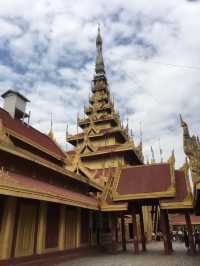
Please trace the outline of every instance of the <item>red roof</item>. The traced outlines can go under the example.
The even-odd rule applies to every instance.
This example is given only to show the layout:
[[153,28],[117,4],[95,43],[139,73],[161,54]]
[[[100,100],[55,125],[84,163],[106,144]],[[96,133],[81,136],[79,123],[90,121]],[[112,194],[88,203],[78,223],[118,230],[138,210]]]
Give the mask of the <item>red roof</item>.
[[151,165],[135,166],[128,168],[123,168],[120,176],[118,185],[116,191],[117,193],[121,195],[138,194],[148,193],[150,194],[156,192],[163,192],[167,191],[172,184],[172,180],[170,170],[170,165],[168,164],[154,164],[156,165]]
[[[8,187],[12,189],[7,190],[8,192],[11,191],[11,195],[15,195],[15,189],[18,193],[22,189],[21,197],[25,193],[25,198],[28,194],[27,198],[40,199],[48,201],[56,202],[65,203],[69,202],[69,205],[81,205],[88,206],[88,208],[92,207],[97,208],[97,201],[96,199],[78,192],[74,192],[64,188],[49,184],[45,182],[25,176],[12,173],[8,171],[8,174],[2,175],[0,179],[0,183],[1,187]],[[0,188],[0,194],[2,193]]]
[[[178,215],[172,215],[170,216],[170,220],[172,225],[185,225],[186,223],[184,215],[176,214]],[[192,225],[193,224],[200,224],[200,216],[190,215]]]
[[0,108],[0,119],[2,119],[3,123],[4,126],[8,129],[13,131],[21,136],[22,136],[30,140],[29,144],[31,144],[31,142],[36,143],[34,144],[39,145],[47,150],[52,153],[61,158],[65,158],[65,155],[59,146],[50,138],[45,134],[42,133],[36,129],[26,124],[21,122],[20,120],[14,119],[11,117],[9,113],[4,110],[5,109]]
[[175,197],[166,200],[162,200],[162,202],[179,202],[184,201],[188,194],[187,186],[186,182],[185,175],[184,171],[179,170],[175,170],[175,181],[176,189],[176,193]]

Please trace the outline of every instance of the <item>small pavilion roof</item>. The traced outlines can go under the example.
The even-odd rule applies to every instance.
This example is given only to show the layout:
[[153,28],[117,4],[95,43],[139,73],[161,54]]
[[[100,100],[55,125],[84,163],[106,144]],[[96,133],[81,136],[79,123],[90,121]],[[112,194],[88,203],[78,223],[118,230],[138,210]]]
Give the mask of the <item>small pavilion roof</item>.
[[61,148],[47,135],[28,125],[17,119],[13,119],[8,112],[1,108],[0,109],[0,118],[2,121],[4,126],[10,135],[15,137],[33,146],[42,151],[55,157],[60,160],[63,160],[65,157],[65,155]]
[[115,178],[115,173],[119,170],[116,168],[112,168],[112,175],[110,174],[108,178],[107,182],[102,193],[99,198],[100,208],[103,211],[124,211],[128,210],[128,203],[126,202],[115,202],[112,198],[112,193],[111,195],[113,183]]
[[98,203],[96,199],[90,196],[88,196],[79,192],[74,192],[70,190],[50,184],[30,177],[17,174],[9,172],[1,171],[0,172],[0,194],[19,197],[34,199],[39,200],[59,203],[67,205],[77,206],[89,209],[98,209]]
[[169,199],[165,199],[160,202],[160,208],[163,209],[174,210],[174,209],[178,210],[183,209],[191,209],[193,208],[193,204],[192,203],[193,199],[191,191],[191,189],[188,178],[183,170],[175,170],[175,179],[176,193],[175,197]]
[[116,201],[124,200],[151,199],[160,199],[175,196],[175,190],[174,177],[171,170],[171,165],[167,163],[162,164],[144,165],[136,166],[125,168],[123,168],[119,171],[118,176],[115,180],[113,187],[113,199]]
[[[180,214],[175,214],[177,215],[171,215],[170,220],[171,224],[174,225],[186,225],[186,223],[184,215]],[[192,224],[195,225],[200,224],[200,216],[190,215],[191,221]]]

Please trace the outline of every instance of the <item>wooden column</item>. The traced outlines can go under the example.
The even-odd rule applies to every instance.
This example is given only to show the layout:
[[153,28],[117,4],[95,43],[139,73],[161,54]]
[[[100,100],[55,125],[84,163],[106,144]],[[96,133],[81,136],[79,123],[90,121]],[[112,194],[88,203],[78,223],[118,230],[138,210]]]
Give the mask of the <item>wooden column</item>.
[[118,235],[118,218],[117,214],[115,220],[116,224],[115,229],[116,239],[117,244],[119,240]]
[[194,240],[192,233],[193,233],[192,230],[192,226],[191,222],[190,215],[187,211],[185,214],[185,218],[188,231],[189,249],[190,247],[189,252],[190,255],[194,255],[196,254],[196,250]]
[[116,217],[117,219],[116,214],[112,213],[110,217],[111,217],[111,230],[112,238],[111,249],[112,253],[116,253],[117,249],[117,245],[116,232],[117,224],[116,219]]
[[39,213],[40,203],[38,200],[36,210],[36,217],[35,221],[36,220],[35,224],[35,228],[34,243],[34,254],[38,253],[37,252],[37,240],[38,232],[39,218]]
[[169,238],[168,236],[168,244],[170,252],[171,254],[173,252],[172,241],[172,235],[170,231],[170,227],[168,214],[167,212],[166,221],[166,222],[168,234]]
[[136,212],[134,207],[132,210],[132,216],[133,232],[133,240],[134,252],[135,254],[139,254],[139,249],[138,234],[137,224],[136,217]]
[[92,247],[93,243],[93,212],[91,211],[89,211],[89,243]]
[[36,250],[37,254],[42,254],[44,251],[45,247],[45,243],[46,227],[46,221],[47,207],[47,203],[42,201],[41,203],[40,201],[39,215],[38,220],[38,224],[37,241]]
[[126,246],[126,242],[125,227],[125,223],[124,214],[122,214],[121,217],[121,227],[122,241],[122,247],[123,251],[126,251],[127,250]]
[[167,210],[161,210],[160,212],[160,216],[162,229],[164,245],[165,253],[166,255],[170,255],[172,252],[172,244],[170,244],[171,242],[171,240],[169,226],[168,215]]
[[145,251],[146,251],[146,238],[144,230],[144,222],[143,218],[142,205],[140,208],[140,212],[139,214],[140,218],[140,222],[141,236],[142,250]]
[[65,205],[60,205],[60,215],[59,230],[59,250],[64,250],[65,248],[65,237],[66,231],[65,233],[66,223],[66,209]]
[[5,201],[4,211],[3,215],[1,231],[0,248],[0,259],[7,259],[11,257],[11,252],[13,239],[16,211],[17,199],[13,197],[7,197]]
[[76,208],[76,210],[77,214],[75,219],[76,225],[76,248],[80,247],[81,241],[81,208]]

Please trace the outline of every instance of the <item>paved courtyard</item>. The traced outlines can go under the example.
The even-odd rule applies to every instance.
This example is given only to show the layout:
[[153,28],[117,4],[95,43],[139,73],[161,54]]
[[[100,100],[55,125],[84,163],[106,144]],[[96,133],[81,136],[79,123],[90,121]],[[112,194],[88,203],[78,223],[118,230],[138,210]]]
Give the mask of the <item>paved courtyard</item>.
[[188,256],[185,249],[184,244],[180,243],[173,243],[174,253],[169,256],[163,255],[163,242],[157,242],[155,243],[149,243],[147,247],[148,251],[137,256],[132,254],[131,249],[132,246],[129,243],[128,250],[125,254],[121,252],[115,255],[107,254],[108,253],[91,256],[86,257],[56,264],[56,266],[148,266],[180,266],[178,265],[185,266],[200,266],[200,253],[194,257]]

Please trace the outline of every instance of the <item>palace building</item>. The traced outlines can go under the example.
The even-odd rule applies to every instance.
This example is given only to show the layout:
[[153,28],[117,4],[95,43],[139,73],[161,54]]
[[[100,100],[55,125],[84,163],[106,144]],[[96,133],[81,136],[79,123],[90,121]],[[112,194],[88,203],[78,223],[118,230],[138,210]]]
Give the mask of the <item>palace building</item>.
[[[189,158],[180,169],[175,169],[175,156],[173,152],[167,162],[145,164],[143,156],[143,145],[142,140],[137,145],[129,133],[128,125],[124,127],[111,96],[106,75],[102,51],[102,39],[99,28],[96,40],[96,53],[95,74],[92,81],[91,94],[88,105],[84,109],[86,117],[77,117],[77,124],[81,129],[81,133],[71,135],[66,131],[66,141],[73,146],[73,150],[63,151],[55,141],[52,128],[48,134],[42,133],[30,125],[29,116],[26,112],[26,105],[29,100],[17,91],[9,90],[3,94],[4,106],[0,110],[0,265],[13,265],[32,260],[38,266],[38,261],[61,256],[72,256],[89,253],[103,248],[114,253],[121,249],[126,250],[127,241],[133,241],[133,253],[138,254],[141,250],[146,251],[146,241],[151,239],[152,233],[161,230],[163,234],[164,249],[166,254],[171,254],[172,247],[168,214],[184,214],[189,235],[190,253],[195,253],[190,214],[195,212],[200,214],[199,197],[199,140],[195,137],[190,137],[186,123],[181,119],[184,132],[184,145],[185,153]],[[189,165],[191,169],[195,192],[193,197],[189,181]]]

